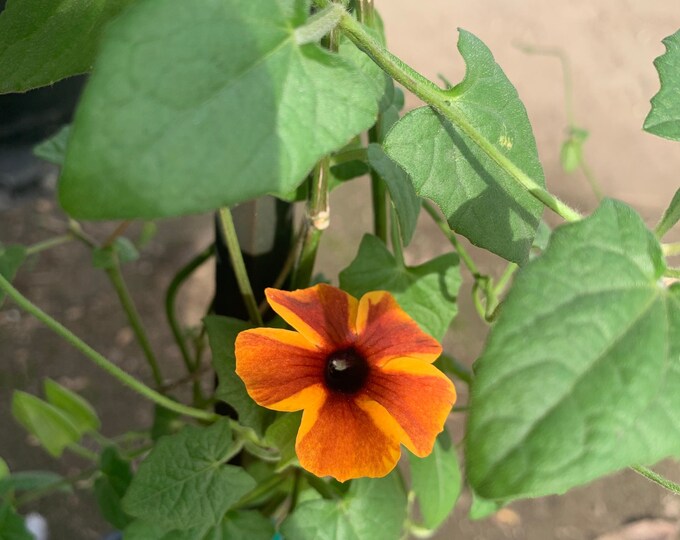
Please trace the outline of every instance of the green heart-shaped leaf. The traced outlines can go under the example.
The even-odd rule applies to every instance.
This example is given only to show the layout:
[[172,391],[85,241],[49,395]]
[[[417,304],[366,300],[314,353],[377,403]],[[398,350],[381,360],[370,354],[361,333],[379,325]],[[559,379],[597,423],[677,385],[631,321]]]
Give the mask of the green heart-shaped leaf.
[[[527,260],[543,206],[502,169],[463,132],[429,107],[423,107],[407,114],[392,127],[384,143],[385,152],[411,176],[417,194],[432,200],[442,209],[452,229],[468,238],[472,243],[520,264]],[[464,80],[453,88],[440,91],[442,98],[471,124],[475,130],[538,184],[544,186],[543,170],[538,159],[535,141],[525,109],[514,88],[494,59],[488,48],[478,38],[461,29],[458,47],[467,65],[467,72]]]
[[555,229],[545,252],[517,275],[476,368],[466,442],[466,459],[469,481],[480,496],[493,500],[558,493],[629,465],[652,463],[680,451],[680,326],[680,284],[667,287],[660,281],[665,265],[659,244],[638,215],[623,203],[606,200],[590,218]]
[[298,186],[321,157],[344,146],[353,137],[374,124],[378,109],[371,83],[353,63],[312,43],[300,46],[295,38],[300,11],[277,0],[202,0],[200,7],[182,0],[140,0],[108,27],[92,76],[84,92],[73,123],[59,189],[61,205],[73,216],[87,219],[152,218],[206,211],[273,193],[289,193]]

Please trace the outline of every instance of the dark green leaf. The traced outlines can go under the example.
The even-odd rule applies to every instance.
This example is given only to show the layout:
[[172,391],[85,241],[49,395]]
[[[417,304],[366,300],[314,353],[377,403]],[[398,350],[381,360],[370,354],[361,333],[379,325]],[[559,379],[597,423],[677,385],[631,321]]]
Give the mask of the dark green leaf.
[[467,476],[474,489],[485,498],[504,499],[557,493],[633,464],[649,464],[680,452],[680,342],[680,285],[667,288],[659,281],[666,267],[659,244],[638,215],[624,204],[607,199],[590,218],[555,229],[547,250],[518,274],[476,367],[466,441]]
[[662,40],[667,50],[663,55],[655,59],[654,64],[659,74],[661,86],[660,90],[651,100],[651,109],[644,122],[643,128],[650,133],[669,139],[679,141],[680,137],[680,29],[676,33]]
[[30,394],[20,391],[14,391],[12,405],[12,413],[14,418],[30,433],[36,437],[48,453],[55,457],[59,457],[67,446],[78,441],[81,435],[68,416],[52,405]]
[[49,85],[61,79],[88,71],[94,59],[103,29],[108,21],[114,17],[134,0],[110,0],[103,2],[85,2],[81,0],[9,0],[4,10],[0,14],[0,93],[23,92],[32,88]]
[[364,161],[354,160],[332,166],[330,171],[335,180],[334,185],[329,185],[329,190],[341,184],[340,182],[352,179],[363,175],[369,173],[369,167]]
[[249,328],[249,324],[241,320],[218,316],[209,316],[204,319],[207,330],[213,357],[213,366],[218,376],[219,383],[215,394],[216,398],[224,401],[233,407],[238,415],[238,419],[241,424],[252,428],[260,435],[264,433],[264,429],[274,417],[274,413],[256,404],[248,394],[242,381],[235,371],[236,365],[234,351],[234,343],[237,336],[240,332]]
[[678,189],[674,195],[671,202],[665,211],[661,219],[655,228],[655,233],[658,238],[662,238],[680,219],[680,189]]
[[34,540],[34,536],[28,532],[25,526],[23,518],[16,513],[14,509],[6,502],[0,501],[0,540]]
[[201,540],[273,540],[275,533],[273,522],[258,512],[254,511],[229,511],[223,520],[217,527],[201,537]]
[[106,477],[100,477],[96,479],[94,486],[94,492],[96,500],[102,515],[106,521],[118,529],[124,529],[133,519],[122,509],[122,499],[111,484]]
[[206,0],[199,9],[183,0],[139,0],[108,28],[97,62],[76,114],[59,189],[62,206],[75,217],[94,219],[172,216],[209,210],[255,198],[267,193],[288,194],[302,182],[319,158],[342,147],[347,141],[373,124],[378,110],[369,80],[353,63],[314,44],[297,45],[294,26],[302,21],[290,21],[279,0]]
[[92,431],[98,431],[101,425],[100,421],[95,410],[87,401],[77,394],[50,379],[45,379],[44,384],[44,389],[46,398],[49,403],[58,409],[69,418],[80,434],[82,434]]
[[[4,245],[0,242],[0,275],[9,281],[12,282],[19,268],[25,260],[27,255],[25,247],[20,245]],[[4,301],[6,294],[3,290],[0,290],[0,308]]]
[[[521,264],[527,260],[543,206],[481,150],[469,137],[427,106],[409,113],[393,126],[384,143],[385,150],[411,177],[418,195],[431,199],[442,209],[452,229],[465,236],[474,244],[489,250],[511,261]],[[538,184],[544,185],[543,173],[538,157],[535,142],[525,109],[515,90],[485,45],[471,33],[461,30],[458,47],[467,64],[465,80],[450,90],[441,90],[442,97],[486,139]]]
[[427,332],[437,339],[441,339],[457,312],[457,295],[461,282],[458,257],[454,254],[443,255],[421,265],[412,267],[401,267],[382,242],[376,236],[364,235],[357,256],[348,267],[340,273],[340,287],[358,298],[371,290],[385,290],[391,292],[402,308]]
[[302,416],[302,412],[295,412],[293,413],[284,413],[271,424],[267,429],[265,435],[265,440],[279,450],[280,458],[276,471],[279,472],[297,460],[295,448],[296,439]]
[[449,515],[453,509],[460,494],[462,480],[455,447],[452,442],[448,431],[444,430],[437,438],[432,453],[424,458],[419,458],[409,453],[409,460],[411,469],[412,489],[416,494],[424,526],[428,529],[437,529]]
[[177,434],[161,438],[151,453],[141,465],[123,500],[123,509],[131,516],[159,522],[168,530],[211,526],[217,524],[228,509],[255,485],[254,480],[241,468],[223,464],[233,454],[234,446],[228,421],[221,420],[209,427],[187,426]]
[[122,508],[122,500],[133,478],[131,467],[129,462],[121,458],[114,447],[106,447],[102,453],[100,460],[100,468],[103,475],[96,479],[94,489],[98,504],[104,518],[118,529],[124,529],[132,520]]
[[395,540],[401,536],[406,515],[406,497],[398,473],[393,473],[386,477],[378,479],[361,478],[353,481],[345,499],[339,501],[327,500],[313,500],[302,503],[282,524],[281,531],[285,538],[301,540]]
[[34,147],[33,151],[36,156],[54,164],[61,166],[63,165],[65,158],[67,144],[70,131],[70,125],[66,125],[59,130],[56,134]]
[[176,433],[183,425],[180,415],[177,413],[159,405],[154,405],[154,411],[153,422],[151,430],[151,437],[153,441],[157,441],[160,437]]
[[386,183],[393,203],[397,213],[402,239],[405,246],[409,244],[415,232],[418,217],[420,210],[420,199],[416,194],[409,176],[401,167],[385,154],[381,146],[377,144],[369,144],[368,149],[368,158],[372,167]]
[[201,527],[184,530],[174,530],[169,532],[157,523],[139,520],[132,523],[125,529],[124,536],[125,540],[273,540],[275,533],[273,522],[256,511],[229,511],[220,523],[209,528]]

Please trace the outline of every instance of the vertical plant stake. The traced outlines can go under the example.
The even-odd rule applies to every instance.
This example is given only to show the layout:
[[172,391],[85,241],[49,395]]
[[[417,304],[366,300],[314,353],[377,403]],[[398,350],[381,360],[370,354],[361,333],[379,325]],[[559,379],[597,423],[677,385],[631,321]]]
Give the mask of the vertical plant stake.
[[[0,17],[0,93],[24,92],[85,71],[90,74],[72,124],[37,150],[61,166],[57,198],[66,215],[62,233],[32,246],[0,245],[0,301],[24,309],[114,378],[146,398],[154,411],[154,425],[105,438],[97,411],[79,395],[48,379],[42,396],[15,390],[10,406],[14,417],[53,458],[71,452],[86,464],[74,477],[12,471],[0,458],[0,538],[31,539],[23,520],[28,502],[74,486],[90,486],[105,518],[128,539],[288,539],[396,540],[407,535],[429,536],[450,517],[463,488],[475,493],[474,516],[517,499],[559,493],[628,467],[679,495],[680,487],[646,467],[680,452],[680,272],[667,262],[680,248],[662,240],[680,219],[680,195],[676,195],[652,232],[631,206],[606,198],[586,217],[549,192],[524,104],[487,46],[471,32],[459,30],[458,50],[467,67],[465,78],[442,89],[389,52],[374,1],[286,0],[116,0],[105,3],[57,0],[9,0]],[[187,373],[172,381],[125,284],[121,266],[143,255],[144,239],[130,239],[130,221],[175,218],[201,212],[216,214],[235,284],[247,321],[209,313],[196,330],[178,323],[178,292],[188,277],[215,254],[213,245],[189,258],[171,282],[164,306]],[[40,253],[70,242],[81,244],[110,279],[146,359],[153,388],[117,366],[11,285]],[[302,206],[304,216],[267,289],[249,276],[230,207],[266,196]],[[371,177],[373,225],[355,248],[356,258],[335,277],[314,274],[317,248],[334,213],[331,190],[368,173]],[[667,52],[655,61],[661,82],[643,129],[671,140],[680,141],[680,32],[664,39]],[[462,262],[478,314],[491,328],[486,346],[470,371],[439,345],[458,312]],[[451,245],[451,251],[413,267],[403,258],[423,206]],[[498,280],[481,272],[459,237],[508,261]],[[444,427],[452,411],[467,414],[462,472],[456,442]],[[118,220],[109,238],[94,238],[78,220]],[[413,93],[424,105],[401,116],[404,91]],[[546,210],[563,223],[550,233],[540,220]],[[468,403],[455,403],[460,385],[469,386]]]

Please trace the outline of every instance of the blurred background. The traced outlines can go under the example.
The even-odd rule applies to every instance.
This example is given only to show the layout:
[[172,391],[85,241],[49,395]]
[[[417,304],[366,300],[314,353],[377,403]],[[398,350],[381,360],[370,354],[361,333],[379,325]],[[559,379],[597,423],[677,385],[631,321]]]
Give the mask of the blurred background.
[[[564,3],[535,0],[375,0],[385,24],[390,50],[433,81],[442,75],[455,84],[463,78],[465,66],[456,49],[458,26],[482,38],[515,86],[527,109],[550,190],[586,214],[596,207],[597,199],[583,170],[565,173],[560,161],[560,149],[572,124],[590,133],[582,148],[586,164],[604,194],[632,205],[652,227],[680,184],[680,145],[643,132],[642,124],[660,84],[652,61],[666,50],[660,41],[680,28],[680,3],[674,0],[572,0]],[[631,471],[625,471],[563,495],[515,503],[483,521],[471,522],[467,517],[471,497],[466,493],[437,539],[479,539],[668,540],[680,537],[680,501]],[[107,436],[150,425],[152,410],[146,402],[91,365],[72,348],[8,303],[0,309],[0,453],[12,470],[47,469],[67,474],[84,466],[76,457],[57,462],[48,457],[10,417],[11,389],[38,393],[44,377],[50,377],[81,393],[96,405]],[[150,375],[105,274],[90,267],[90,253],[74,242],[46,252],[26,271],[20,272],[15,284],[36,303],[122,367],[149,382]],[[1,101],[0,112],[0,242],[31,244],[62,232],[66,221],[52,196],[57,172],[25,156],[26,143],[16,138],[12,102]],[[125,266],[126,279],[169,378],[180,374],[180,361],[161,310],[165,289],[176,271],[213,240],[213,223],[210,214],[178,220],[164,220],[140,260]],[[332,279],[352,260],[362,234],[371,229],[369,184],[364,178],[341,187],[332,194],[331,225],[322,240],[318,270]],[[30,506],[48,517],[54,539],[100,539],[109,529],[87,493],[54,495]],[[483,346],[486,330],[471,306],[470,276],[463,271],[466,284],[460,292],[460,312],[444,344],[447,351],[471,365]],[[213,294],[214,268],[208,264],[200,269],[182,291],[179,303],[186,324],[198,324]],[[440,232],[422,215],[419,229],[406,254],[408,262],[417,263],[450,249]],[[497,275],[504,265],[497,257],[470,247],[482,271]],[[46,104],[44,114],[52,132],[68,119]],[[113,223],[85,224],[87,231],[103,240],[115,227]],[[669,460],[656,469],[679,482],[680,468]],[[462,437],[463,416],[451,420],[458,442]],[[407,109],[421,106],[416,98],[406,94]],[[64,87],[71,96],[78,84],[70,81]],[[546,219],[555,226],[560,222],[546,212]],[[460,404],[468,398],[460,385]]]

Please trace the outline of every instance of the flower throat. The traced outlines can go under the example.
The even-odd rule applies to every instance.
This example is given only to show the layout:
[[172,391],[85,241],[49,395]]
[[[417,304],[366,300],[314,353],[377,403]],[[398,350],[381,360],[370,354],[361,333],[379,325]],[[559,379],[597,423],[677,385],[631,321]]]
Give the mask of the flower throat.
[[369,367],[365,358],[352,348],[335,351],[327,357],[324,376],[326,385],[329,390],[346,394],[353,394],[359,391],[364,385],[369,371]]

